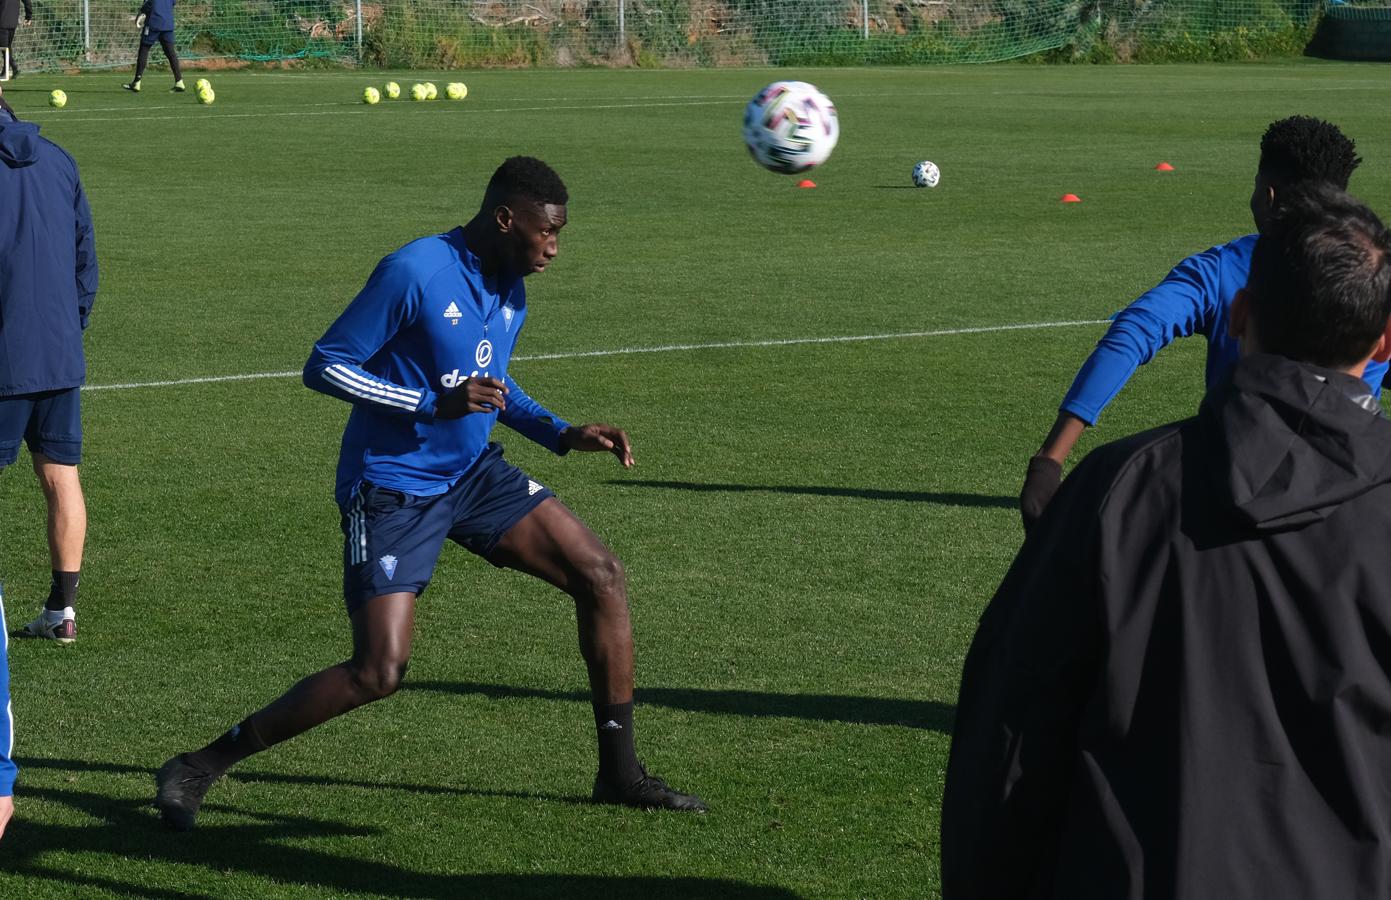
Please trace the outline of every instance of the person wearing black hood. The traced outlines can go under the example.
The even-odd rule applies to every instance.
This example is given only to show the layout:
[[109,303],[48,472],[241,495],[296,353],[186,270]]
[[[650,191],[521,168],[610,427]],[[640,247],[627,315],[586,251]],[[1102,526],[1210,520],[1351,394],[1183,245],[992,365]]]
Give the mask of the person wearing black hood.
[[98,274],[92,219],[75,161],[66,151],[40,136],[38,126],[18,120],[7,106],[0,110],[0,225],[0,470],[17,461],[20,443],[27,443],[47,504],[52,583],[44,610],[22,633],[69,644],[76,638],[75,602],[87,523],[85,505],[77,468],[81,455],[80,389],[86,374],[82,337],[97,292]]
[[943,898],[1263,898],[1391,898],[1391,426],[1359,375],[1369,361],[1391,358],[1391,234],[1367,207],[1327,186],[1292,196],[1254,249],[1250,280],[1234,302],[1230,323],[1242,354],[1230,377],[1210,390],[1196,417],[1103,446],[1084,459],[1048,506],[986,609],[965,663],[942,809],[941,849]]
[[18,69],[13,58],[12,47],[14,36],[20,22],[19,11],[22,3],[24,14],[24,25],[32,25],[33,15],[31,0],[0,0],[0,81],[5,81],[18,75]]

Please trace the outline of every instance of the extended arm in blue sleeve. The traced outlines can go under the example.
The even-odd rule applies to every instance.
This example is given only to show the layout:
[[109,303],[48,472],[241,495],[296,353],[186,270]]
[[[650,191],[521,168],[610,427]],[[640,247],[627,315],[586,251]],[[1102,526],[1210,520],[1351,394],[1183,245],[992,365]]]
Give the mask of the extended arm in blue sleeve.
[[508,388],[505,408],[499,416],[501,423],[557,454],[564,455],[570,449],[561,442],[561,433],[571,425],[548,410],[528,395],[508,374],[503,378]]
[[89,204],[79,180],[74,202],[76,225],[76,276],[79,320],[82,328],[86,329],[98,287],[98,266],[94,240],[94,229]]
[[8,633],[4,620],[3,598],[0,598],[0,796],[12,796],[18,768],[13,761],[13,719],[10,701],[8,665],[7,657]]
[[1184,259],[1157,285],[1114,316],[1112,323],[1078,373],[1060,408],[1090,424],[1094,425],[1102,410],[1120,391],[1139,366],[1148,362],[1156,353],[1175,339],[1204,331],[1214,321],[1220,302],[1220,247]]
[[427,389],[409,388],[367,372],[363,366],[391,337],[412,320],[420,301],[420,284],[411,275],[409,266],[389,255],[377,267],[363,289],[315,345],[303,372],[303,382],[309,388],[386,414],[409,418],[433,419],[437,394]]

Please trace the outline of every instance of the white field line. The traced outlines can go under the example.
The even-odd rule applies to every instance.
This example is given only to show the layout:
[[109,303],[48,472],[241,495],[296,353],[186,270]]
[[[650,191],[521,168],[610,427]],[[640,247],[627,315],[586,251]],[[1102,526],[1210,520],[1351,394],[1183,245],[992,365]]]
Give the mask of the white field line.
[[[342,104],[345,108],[312,112],[301,111],[230,113],[208,113],[204,115],[126,116],[73,118],[69,125],[105,122],[165,121],[204,122],[225,119],[326,116],[339,115],[358,115],[371,114],[373,110],[362,108],[346,108],[347,104]],[[532,111],[592,110],[664,107],[681,107],[729,104],[729,100],[712,101],[599,104],[552,106],[535,106],[500,108],[474,108],[474,113],[510,113]],[[429,107],[421,103],[422,109]]]
[[[516,356],[511,358],[513,362],[561,360],[628,355],[706,350],[760,348],[910,339],[1099,325],[1108,324],[1110,320],[1104,319],[1012,324],[935,330],[844,336],[696,343]],[[160,381],[86,385],[83,391],[122,390],[299,377],[301,372],[296,370],[199,377]]]

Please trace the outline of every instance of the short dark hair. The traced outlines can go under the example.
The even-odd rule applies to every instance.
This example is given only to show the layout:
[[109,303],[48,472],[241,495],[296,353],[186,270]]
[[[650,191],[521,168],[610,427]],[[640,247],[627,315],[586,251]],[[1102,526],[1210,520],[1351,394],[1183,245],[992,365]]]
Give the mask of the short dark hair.
[[514,156],[505,160],[492,175],[485,193],[485,204],[503,202],[509,198],[520,197],[542,204],[565,205],[568,201],[568,192],[563,182],[555,171],[543,161],[529,156]]
[[1276,184],[1287,188],[1314,182],[1327,182],[1343,190],[1347,189],[1351,174],[1361,162],[1355,151],[1355,144],[1337,126],[1323,120],[1306,116],[1293,116],[1271,123],[1262,139],[1259,171]]
[[1292,191],[1276,212],[1270,227],[1261,233],[1253,253],[1249,281],[1255,333],[1262,350],[1329,368],[1343,369],[1364,359],[1386,328],[1391,312],[1391,232],[1369,208],[1354,198],[1327,185],[1309,185]]

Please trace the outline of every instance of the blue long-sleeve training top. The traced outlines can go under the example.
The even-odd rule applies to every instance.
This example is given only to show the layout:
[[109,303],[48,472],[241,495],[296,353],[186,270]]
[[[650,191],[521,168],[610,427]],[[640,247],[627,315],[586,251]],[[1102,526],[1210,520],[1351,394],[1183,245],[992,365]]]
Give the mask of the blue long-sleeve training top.
[[[302,374],[307,387],[354,403],[342,441],[335,491],[339,503],[345,506],[363,479],[382,487],[420,496],[447,492],[484,450],[496,420],[558,454],[566,453],[560,435],[569,424],[529,397],[506,371],[526,315],[525,291],[520,275],[482,275],[478,259],[466,245],[461,227],[447,233],[418,239],[381,260],[366,285],[315,346]],[[436,400],[471,376],[498,378],[509,387],[504,413],[472,413],[450,420],[434,418]]]
[[0,397],[76,387],[84,383],[86,370],[81,338],[97,292],[98,272],[91,215],[75,161],[66,151],[39,135],[38,125],[16,121],[0,109]]
[[[1237,340],[1227,334],[1229,311],[1236,293],[1247,284],[1252,253],[1259,235],[1251,234],[1191,256],[1179,263],[1157,286],[1146,292],[1114,316],[1112,323],[1082,367],[1059,408],[1094,426],[1103,408],[1117,395],[1135,371],[1174,339],[1200,333],[1207,338],[1206,384],[1209,389],[1227,374],[1239,359]],[[1379,397],[1387,363],[1369,362],[1363,376],[1375,396]]]

